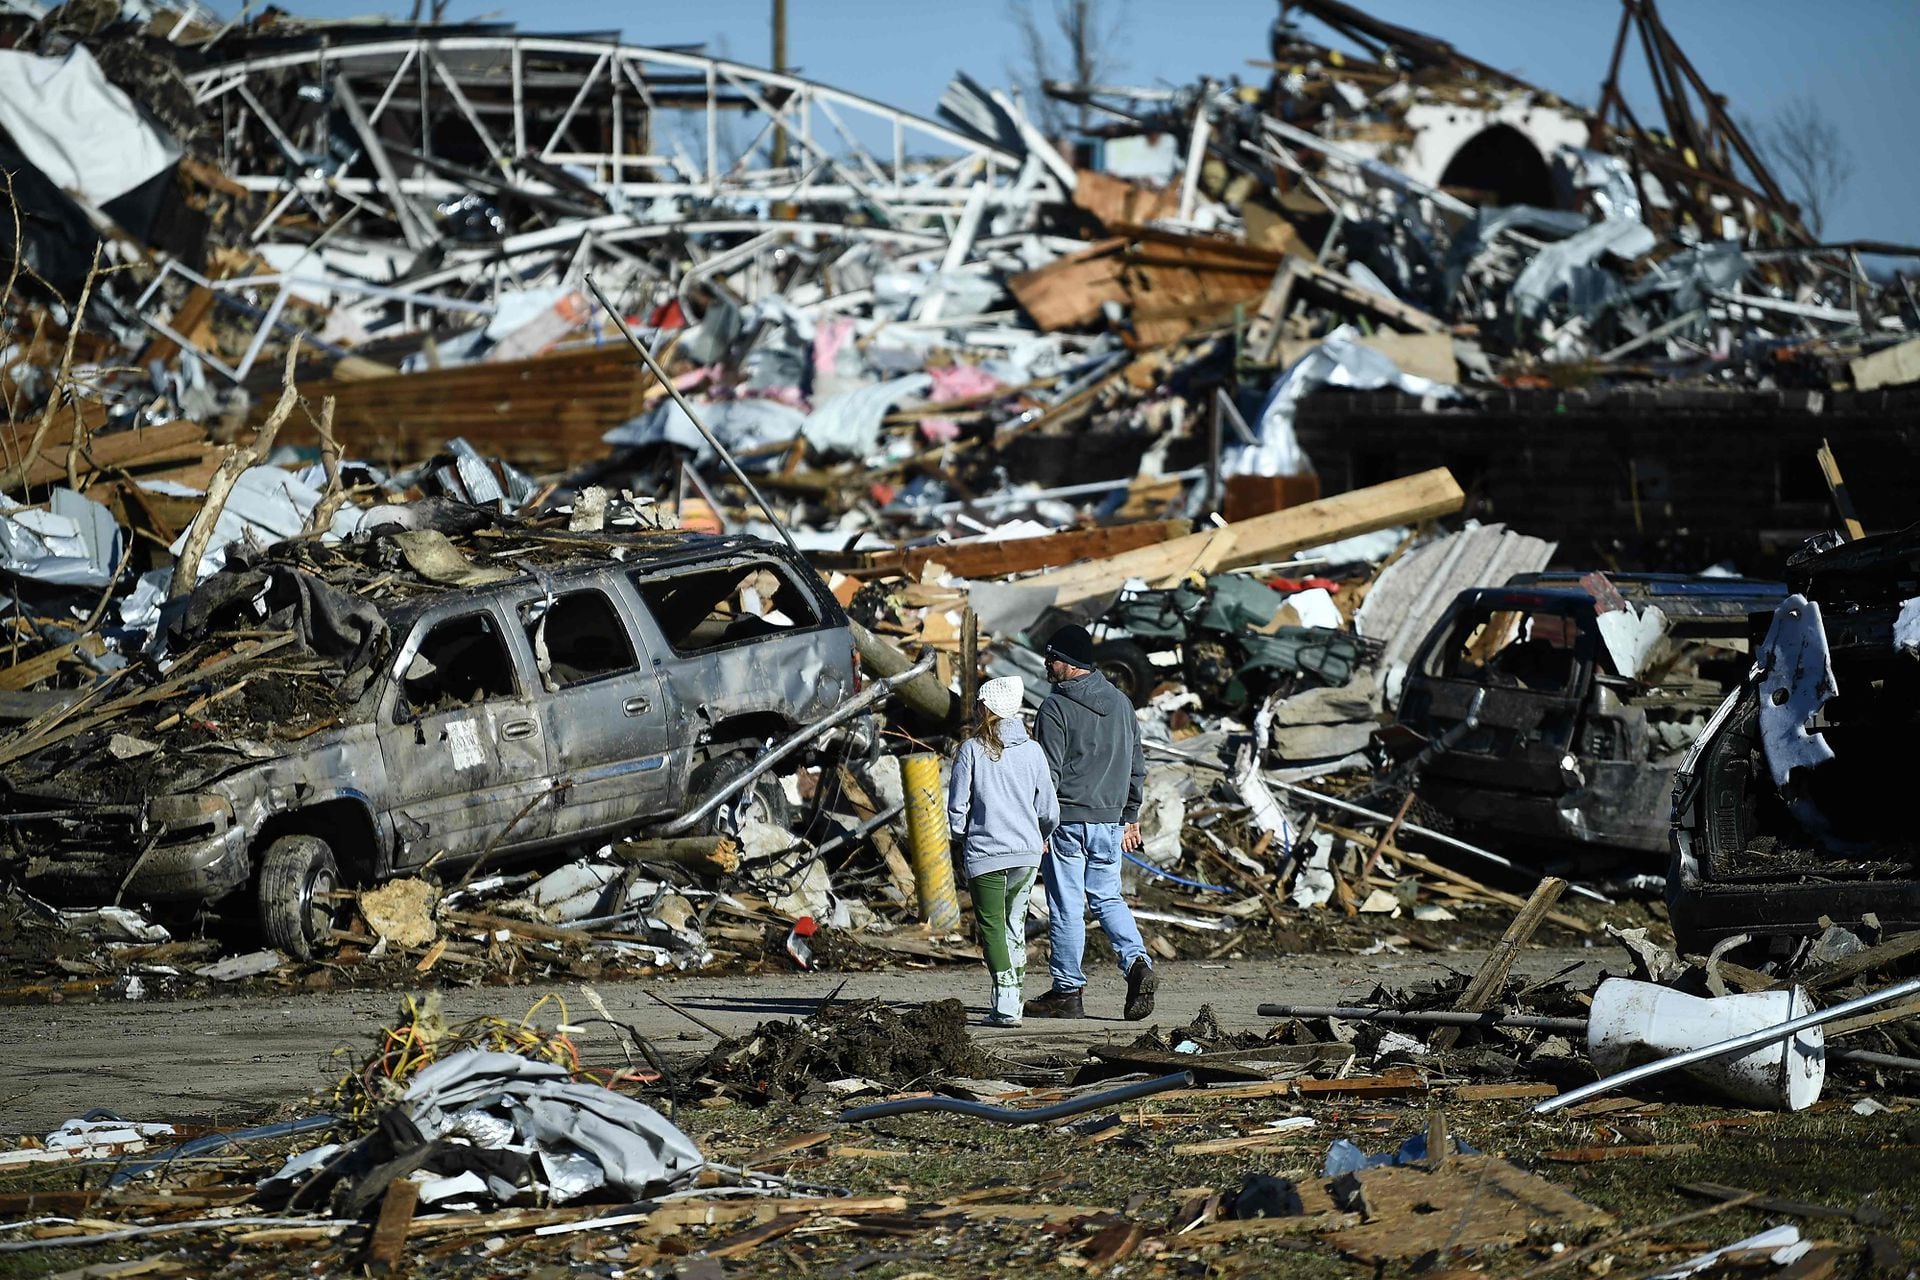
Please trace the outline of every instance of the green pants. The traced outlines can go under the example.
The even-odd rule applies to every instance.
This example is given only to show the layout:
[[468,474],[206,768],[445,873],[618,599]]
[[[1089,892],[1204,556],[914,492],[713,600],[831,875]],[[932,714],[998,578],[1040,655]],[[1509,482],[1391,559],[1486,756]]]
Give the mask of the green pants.
[[991,1011],[995,1014],[1016,1019],[1022,1015],[1024,982],[1027,953],[1025,931],[1028,903],[1036,878],[1037,868],[1020,867],[974,877],[969,883],[982,948],[992,985]]

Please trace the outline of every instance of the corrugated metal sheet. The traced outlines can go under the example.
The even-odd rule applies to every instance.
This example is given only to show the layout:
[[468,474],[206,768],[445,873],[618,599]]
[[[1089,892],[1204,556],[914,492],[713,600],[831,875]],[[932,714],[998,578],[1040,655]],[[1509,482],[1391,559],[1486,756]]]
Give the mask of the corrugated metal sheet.
[[1545,569],[1558,544],[1511,531],[1497,523],[1458,532],[1412,550],[1382,573],[1354,618],[1359,634],[1384,641],[1381,684],[1387,704],[1395,703],[1406,665],[1415,649],[1454,598],[1464,589],[1504,585],[1513,575]]

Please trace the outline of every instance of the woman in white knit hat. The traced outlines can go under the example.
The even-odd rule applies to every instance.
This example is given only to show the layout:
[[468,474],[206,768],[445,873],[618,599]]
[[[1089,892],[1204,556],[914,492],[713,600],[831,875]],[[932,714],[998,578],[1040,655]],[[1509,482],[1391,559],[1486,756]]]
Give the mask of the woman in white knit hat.
[[947,813],[957,847],[961,850],[983,951],[993,984],[988,1025],[1013,1026],[1021,1022],[1026,955],[1025,925],[1027,906],[1048,837],[1059,823],[1059,809],[1046,757],[1038,744],[1030,739],[1019,715],[1025,689],[1019,677],[988,680],[981,686],[975,716],[952,764]]

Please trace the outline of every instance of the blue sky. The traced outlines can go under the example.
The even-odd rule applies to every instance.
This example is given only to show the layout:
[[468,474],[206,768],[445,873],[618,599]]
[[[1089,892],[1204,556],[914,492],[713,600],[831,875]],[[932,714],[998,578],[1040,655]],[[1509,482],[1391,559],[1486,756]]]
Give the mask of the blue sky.
[[[1856,171],[1829,214],[1829,236],[1920,242],[1920,6],[1912,0],[1851,0],[1814,6],[1799,0],[1665,0],[1663,16],[1697,69],[1742,119],[1763,119],[1795,95],[1815,99],[1850,142]],[[946,81],[956,69],[998,85],[1018,58],[1018,39],[1003,0],[789,0],[789,61],[808,77],[930,116]],[[1463,52],[1586,106],[1595,102],[1619,17],[1620,0],[1359,0],[1375,16],[1447,39]],[[1266,72],[1247,63],[1266,57],[1275,0],[1128,0],[1119,48],[1123,79],[1142,84],[1184,84],[1206,75],[1263,82]],[[530,31],[621,30],[633,44],[705,43],[711,52],[762,65],[769,61],[770,0],[706,0],[693,4],[639,4],[578,0],[566,6],[454,1],[449,19],[505,18]],[[293,13],[330,17],[377,11],[368,0],[279,0]],[[1643,122],[1659,118],[1644,75],[1629,80],[1630,101]]]

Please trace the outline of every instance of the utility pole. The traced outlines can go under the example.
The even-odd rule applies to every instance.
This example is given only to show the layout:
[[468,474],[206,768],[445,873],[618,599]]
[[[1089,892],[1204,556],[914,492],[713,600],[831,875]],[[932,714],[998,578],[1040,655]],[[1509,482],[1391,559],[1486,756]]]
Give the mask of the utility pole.
[[[788,68],[786,52],[787,36],[787,9],[786,0],[772,0],[772,69],[777,73],[784,73]],[[775,169],[785,168],[788,156],[788,139],[784,127],[776,127],[772,143],[772,164]],[[777,100],[785,100],[782,94]]]

